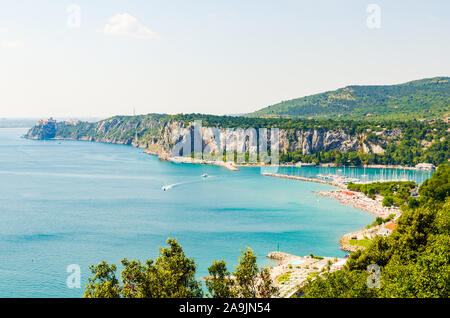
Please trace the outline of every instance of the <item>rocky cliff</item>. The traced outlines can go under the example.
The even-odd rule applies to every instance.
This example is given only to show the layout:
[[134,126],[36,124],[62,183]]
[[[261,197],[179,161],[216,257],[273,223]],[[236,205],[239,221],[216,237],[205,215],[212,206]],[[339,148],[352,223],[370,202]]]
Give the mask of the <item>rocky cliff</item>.
[[[259,153],[257,143],[252,143],[252,140],[259,140],[262,134],[267,133],[268,144],[270,149],[271,139],[270,128],[263,130],[259,127],[250,130],[247,125],[245,130],[238,127],[223,127],[206,123],[196,131],[192,122],[165,115],[145,115],[147,116],[121,117],[115,117],[95,123],[79,122],[56,122],[52,120],[41,121],[27,133],[25,137],[31,139],[61,139],[84,140],[131,145],[146,149],[146,151],[164,158],[171,156],[183,155],[183,147],[190,146],[191,151],[201,151],[207,154],[214,154],[223,153],[229,143],[231,137],[236,137],[236,150],[250,151],[250,153]],[[317,127],[306,127],[302,129],[279,129],[279,148],[281,153],[293,152],[297,151],[303,154],[311,154],[320,151],[336,150],[340,152],[346,152],[362,150],[367,152],[382,151],[381,146],[365,141],[362,135],[345,131],[341,126],[333,129]],[[200,138],[201,142],[199,148],[194,145],[194,138]]]
[[38,121],[36,125],[28,131],[26,137],[30,139],[38,139],[40,140],[51,139],[55,138],[57,129],[56,126],[56,121],[55,121],[51,119],[47,120],[44,120]]

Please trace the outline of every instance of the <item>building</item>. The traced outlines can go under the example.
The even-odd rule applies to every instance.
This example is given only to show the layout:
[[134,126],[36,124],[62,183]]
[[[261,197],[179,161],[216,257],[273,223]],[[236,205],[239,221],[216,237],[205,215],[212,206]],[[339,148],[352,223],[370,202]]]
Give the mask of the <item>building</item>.
[[397,226],[398,225],[394,222],[389,222],[384,225],[385,228],[391,230],[389,231],[394,231]]
[[433,164],[429,163],[420,163],[416,165],[415,168],[419,170],[435,170],[435,166]]
[[382,228],[378,231],[378,235],[384,236],[385,237],[389,236],[392,232],[393,231],[385,227],[384,227]]
[[51,118],[47,120],[39,120],[36,125],[39,126],[44,126],[50,123],[56,123],[56,121],[52,118]]
[[78,125],[79,123],[79,121],[65,121],[65,125],[74,126]]

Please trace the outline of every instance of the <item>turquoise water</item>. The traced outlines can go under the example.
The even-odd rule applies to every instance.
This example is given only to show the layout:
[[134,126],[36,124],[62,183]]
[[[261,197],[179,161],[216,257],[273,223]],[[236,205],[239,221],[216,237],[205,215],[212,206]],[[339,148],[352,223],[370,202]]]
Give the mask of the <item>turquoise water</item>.
[[[264,255],[277,249],[298,255],[343,256],[338,240],[342,234],[357,230],[374,220],[373,216],[333,200],[316,195],[311,191],[332,189],[327,185],[261,176],[259,168],[247,168],[234,172],[214,166],[178,164],[163,162],[132,147],[97,143],[66,141],[32,141],[19,138],[25,133],[25,129],[0,129],[0,297],[81,297],[84,289],[71,289],[66,286],[66,267],[71,264],[80,264],[83,285],[87,282],[89,265],[104,260],[118,264],[122,257],[142,259],[157,257],[159,246],[164,245],[168,237],[177,237],[188,256],[195,258],[198,265],[198,277],[206,276],[208,267],[214,259],[224,258],[232,269],[240,254],[239,250],[248,246],[255,250],[262,265],[267,264]],[[167,191],[162,191],[162,186],[170,186]],[[200,177],[207,172],[208,178]]]
[[280,167],[277,173],[288,175],[320,179],[317,175],[327,176],[332,175],[344,176],[350,178],[355,178],[362,182],[379,182],[395,180],[409,180],[414,181],[418,184],[420,184],[427,179],[431,177],[433,171],[426,171],[402,169],[386,169],[372,168],[354,167],[350,168],[336,167]]

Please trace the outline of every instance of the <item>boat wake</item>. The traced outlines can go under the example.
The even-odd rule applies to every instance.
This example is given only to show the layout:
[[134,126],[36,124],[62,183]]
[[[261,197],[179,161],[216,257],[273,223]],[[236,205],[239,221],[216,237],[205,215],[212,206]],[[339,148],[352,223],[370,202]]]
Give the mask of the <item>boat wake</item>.
[[167,191],[180,184],[173,184],[171,185],[165,185],[160,188],[164,191]]
[[206,174],[205,174],[200,177],[203,179],[199,180],[193,180],[184,182],[176,183],[168,185],[164,185],[160,188],[164,191],[167,191],[176,187],[177,187],[188,184],[193,184],[203,182],[207,179],[209,179],[213,177]]

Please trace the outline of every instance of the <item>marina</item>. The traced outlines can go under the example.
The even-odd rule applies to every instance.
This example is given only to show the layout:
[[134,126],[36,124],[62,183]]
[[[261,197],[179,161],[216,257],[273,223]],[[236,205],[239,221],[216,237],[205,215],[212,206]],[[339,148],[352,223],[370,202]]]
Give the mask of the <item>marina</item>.
[[278,168],[277,175],[282,176],[300,178],[306,178],[306,181],[321,180],[333,185],[340,184],[338,185],[345,186],[348,182],[361,183],[383,182],[392,181],[413,181],[420,185],[433,174],[434,170],[407,169],[405,166],[401,169],[397,168],[389,168],[385,167],[381,168],[363,167],[296,167],[292,166],[288,167],[282,166]]

